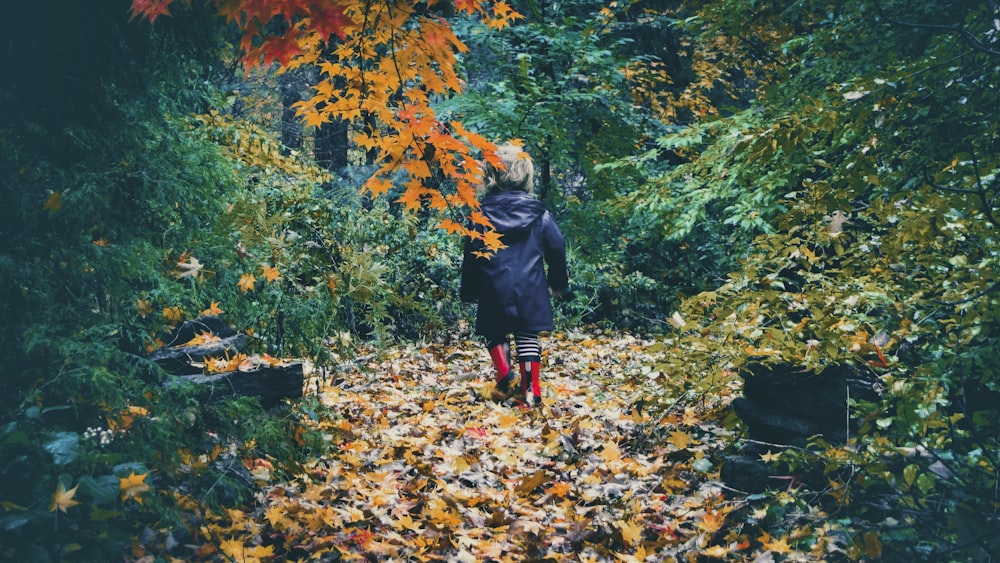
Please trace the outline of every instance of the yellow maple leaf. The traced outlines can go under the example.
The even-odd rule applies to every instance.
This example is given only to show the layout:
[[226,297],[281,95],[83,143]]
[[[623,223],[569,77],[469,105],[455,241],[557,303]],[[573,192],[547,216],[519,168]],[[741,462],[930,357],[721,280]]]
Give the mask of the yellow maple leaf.
[[687,433],[680,430],[674,430],[668,437],[667,441],[673,445],[679,450],[685,450],[693,441],[692,437]]
[[597,455],[606,462],[613,462],[620,461],[623,457],[620,449],[615,442],[610,441],[603,444],[603,448]]
[[792,549],[785,538],[775,539],[769,537],[765,542],[762,536],[762,549],[776,553],[783,554],[791,553]]
[[779,461],[780,457],[780,453],[772,453],[770,449],[766,452],[768,453],[760,454],[760,458],[763,462],[767,463],[771,463]]
[[680,424],[687,426],[697,426],[699,423],[699,418],[694,408],[692,407],[686,407]]
[[230,367],[230,359],[218,357],[208,358],[206,362],[206,372],[210,374],[217,373],[222,373],[230,371],[234,371]]
[[52,511],[59,510],[65,513],[67,509],[80,503],[73,498],[79,485],[73,487],[72,489],[66,490],[62,482],[59,482],[56,490],[53,495],[49,510]]
[[277,267],[269,265],[262,265],[261,267],[265,280],[269,283],[276,282],[280,277],[280,273]]
[[320,127],[325,123],[329,121],[329,115],[318,111],[314,108],[309,108],[305,111],[299,111],[300,116],[302,117],[307,127]]
[[423,530],[419,523],[415,522],[409,514],[404,514],[397,517],[396,521],[392,525],[398,529],[406,529],[417,532],[422,532]]
[[247,273],[242,275],[238,283],[238,286],[243,294],[254,289],[255,288],[256,280],[255,275]]
[[622,535],[622,539],[629,545],[634,545],[641,537],[643,527],[640,523],[620,521],[616,523]]
[[445,530],[457,528],[462,522],[462,517],[457,514],[448,508],[449,507],[442,502],[435,506],[426,508],[424,513],[429,520],[440,528]]
[[501,0],[495,3],[493,9],[493,13],[496,19],[502,22],[512,22],[517,19],[523,18],[523,16],[512,8],[509,3]]
[[227,555],[235,561],[244,561],[244,546],[242,542],[235,538],[230,538],[220,542],[220,549]]
[[149,485],[145,483],[146,474],[136,474],[133,470],[128,477],[120,478],[120,482],[119,486],[121,493],[121,498],[123,502],[129,498],[134,498],[138,503],[142,503],[141,493],[151,490]]
[[183,310],[177,306],[167,307],[163,308],[162,313],[163,317],[168,321],[173,322],[179,322],[183,317]]

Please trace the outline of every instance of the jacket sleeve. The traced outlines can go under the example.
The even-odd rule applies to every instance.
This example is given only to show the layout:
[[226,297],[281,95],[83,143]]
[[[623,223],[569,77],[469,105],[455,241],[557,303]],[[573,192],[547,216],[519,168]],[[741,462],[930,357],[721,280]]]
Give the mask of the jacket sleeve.
[[472,240],[466,239],[464,246],[461,270],[460,287],[460,297],[461,301],[469,303],[474,303],[478,302],[478,287],[476,271],[475,257],[472,253]]
[[550,213],[546,212],[543,222],[542,237],[544,258],[547,266],[547,284],[553,291],[561,291],[567,288],[569,277],[567,262],[565,241],[558,226]]

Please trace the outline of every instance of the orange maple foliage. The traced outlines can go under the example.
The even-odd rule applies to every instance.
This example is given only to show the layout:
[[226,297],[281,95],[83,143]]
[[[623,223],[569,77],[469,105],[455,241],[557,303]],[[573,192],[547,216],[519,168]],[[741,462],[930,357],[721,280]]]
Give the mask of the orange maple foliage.
[[[378,151],[379,169],[363,188],[377,196],[392,189],[391,177],[402,169],[408,176],[400,201],[411,211],[427,207],[443,213],[469,214],[479,208],[474,189],[482,177],[475,153],[482,153],[485,160],[496,163],[493,144],[454,121],[444,123],[432,108],[432,101],[459,92],[464,86],[456,70],[456,53],[468,50],[438,13],[438,3],[419,0],[284,0],[279,2],[263,0],[214,0],[218,14],[240,29],[244,68],[278,65],[281,71],[310,65],[320,71],[311,97],[296,104],[298,113],[308,127],[335,121],[362,123],[365,130],[357,132],[357,145]],[[453,5],[457,11],[480,17],[490,28],[501,29],[522,16],[503,0],[459,0]],[[132,0],[132,15],[153,22],[161,15],[168,15],[173,0]],[[503,247],[498,237],[451,221],[449,231],[482,240],[491,252]],[[281,34],[268,34],[266,26],[271,21],[285,21]]]

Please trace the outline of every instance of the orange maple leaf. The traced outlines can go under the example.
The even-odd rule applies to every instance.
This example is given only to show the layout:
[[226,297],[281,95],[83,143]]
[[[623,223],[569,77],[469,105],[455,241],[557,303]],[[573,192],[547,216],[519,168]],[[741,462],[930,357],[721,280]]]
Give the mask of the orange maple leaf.
[[491,224],[487,216],[481,212],[475,211],[470,214],[469,219],[474,223],[488,227],[492,225]]
[[477,0],[456,0],[454,4],[456,9],[470,14],[474,13],[480,9],[480,2]]
[[696,524],[698,528],[708,533],[714,533],[720,529],[726,520],[726,514],[722,511],[707,511],[701,516],[701,521]]
[[374,197],[387,193],[393,186],[392,182],[384,178],[377,177],[373,177],[366,181],[363,188],[371,193]]
[[444,219],[438,222],[438,228],[445,230],[449,234],[464,234],[466,230],[464,226],[452,220]]
[[262,265],[261,267],[265,280],[269,283],[276,282],[280,277],[280,273],[277,267],[269,265]]
[[560,497],[565,497],[570,491],[572,487],[571,483],[565,482],[560,481],[555,483],[546,489],[544,493]]
[[507,247],[501,241],[502,235],[495,231],[489,231],[483,234],[483,241],[487,248],[495,251]]
[[404,205],[408,211],[415,211],[421,208],[421,199],[424,189],[418,184],[409,186],[406,190],[396,201]]
[[257,280],[253,274],[246,273],[242,275],[238,283],[238,286],[243,294],[254,289]]
[[200,312],[200,316],[218,316],[225,312],[219,307],[219,303],[213,300],[208,308]]

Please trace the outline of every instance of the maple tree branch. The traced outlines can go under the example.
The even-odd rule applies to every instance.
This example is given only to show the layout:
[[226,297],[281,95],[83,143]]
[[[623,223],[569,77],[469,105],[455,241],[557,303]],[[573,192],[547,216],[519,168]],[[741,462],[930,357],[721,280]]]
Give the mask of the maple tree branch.
[[979,299],[997,290],[1000,286],[1000,281],[996,281],[977,293],[969,297],[954,301],[948,301],[938,300],[937,302],[946,306],[955,306],[971,302]]

